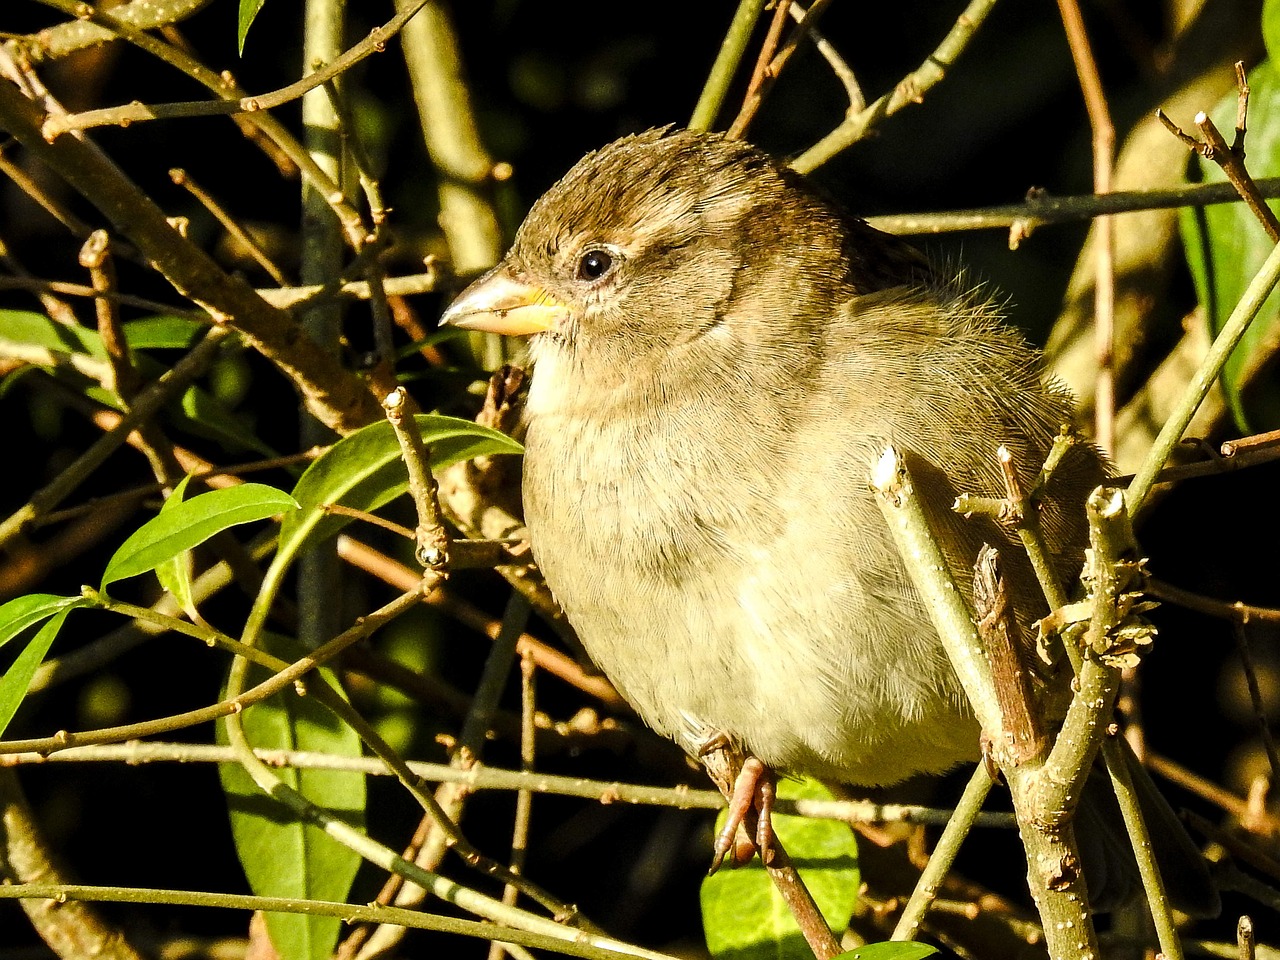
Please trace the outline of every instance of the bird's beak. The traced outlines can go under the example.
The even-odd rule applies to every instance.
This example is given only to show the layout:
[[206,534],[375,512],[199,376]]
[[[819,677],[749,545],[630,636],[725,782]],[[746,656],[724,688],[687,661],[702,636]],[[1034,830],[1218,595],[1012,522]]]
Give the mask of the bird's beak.
[[525,336],[549,330],[568,317],[568,308],[540,287],[515,277],[507,265],[501,264],[472,283],[449,307],[442,316],[440,322],[469,330],[476,330],[514,336]]

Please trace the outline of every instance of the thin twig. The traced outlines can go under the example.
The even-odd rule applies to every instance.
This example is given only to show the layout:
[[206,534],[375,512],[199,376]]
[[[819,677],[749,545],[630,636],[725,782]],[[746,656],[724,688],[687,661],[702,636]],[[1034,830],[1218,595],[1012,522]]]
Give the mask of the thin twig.
[[[430,782],[463,784],[469,791],[528,791],[542,795],[572,797],[603,802],[667,807],[682,810],[721,810],[725,800],[718,790],[692,788],[688,786],[664,787],[513,770],[484,765],[464,769],[458,766],[416,761],[405,761],[412,774]],[[32,751],[0,754],[0,767],[68,763],[121,763],[132,767],[151,763],[236,763],[235,755],[226,747],[208,744],[133,740],[122,742],[73,747],[50,754]],[[954,810],[859,800],[790,800],[779,798],[774,812],[851,824],[907,824],[944,827],[954,815]],[[395,776],[395,772],[383,759],[304,751],[255,748],[255,755],[272,767],[356,772],[370,776]],[[982,813],[974,820],[974,827],[1007,830],[1016,826],[1010,813]]]
[[1168,960],[1182,960],[1182,947],[1166,891],[1164,880],[1155,861],[1150,834],[1134,789],[1132,777],[1125,754],[1125,741],[1107,737],[1102,748],[1106,766],[1136,861],[1162,954]]
[[[775,55],[792,0],[777,0],[767,33],[763,42],[738,115],[728,128],[727,135],[734,138],[742,137],[785,61],[782,54]],[[788,43],[789,48],[794,49],[794,43]]]
[[1280,245],[1276,245],[1232,311],[1178,402],[1176,408],[1163,425],[1147,456],[1128,487],[1125,495],[1128,512],[1133,519],[1139,515],[1158,476],[1180,441],[1196,410],[1204,399],[1269,294],[1280,279]]
[[186,171],[180,168],[170,168],[169,173],[171,181],[189,192],[227,231],[280,287],[286,287],[290,284],[288,280],[249,231],[237,222],[216,199],[192,179]]
[[95,230],[82,246],[78,258],[80,265],[90,272],[91,287],[97,295],[94,302],[98,332],[110,366],[111,381],[102,385],[126,401],[136,393],[142,382],[132,362],[121,324],[117,302],[109,295],[116,291],[116,274],[112,258],[109,234],[104,230]]
[[[524,656],[521,660],[521,728],[520,745],[522,773],[531,773],[534,765],[535,735],[535,689],[536,667],[531,658]],[[511,858],[508,865],[513,873],[521,873],[524,868],[528,846],[533,794],[530,789],[520,789],[517,793],[512,828]],[[514,885],[507,884],[503,892],[503,902],[513,906],[517,903],[518,891]],[[495,942],[491,947],[489,953],[490,960],[496,960],[504,950],[504,945]]]
[[[114,291],[100,293],[88,285],[24,276],[0,277],[0,289],[26,289],[82,297],[103,297],[117,303],[184,319],[209,320],[209,313]],[[372,294],[368,281],[351,281],[278,288],[260,288],[255,292],[274,307],[287,308],[308,300],[347,299],[354,300],[369,299]],[[433,292],[439,288],[441,277],[439,270],[429,272],[385,278],[383,285],[389,296],[400,297]]]
[[745,51],[757,20],[765,5],[765,0],[740,0],[734,16],[689,122],[688,127],[693,130],[710,130],[714,124],[740,61]]
[[1280,624],[1280,609],[1256,606],[1237,601],[1232,602],[1212,598],[1176,587],[1166,582],[1154,578],[1148,581],[1146,592],[1155,598],[1176,604],[1182,607],[1235,623],[1245,624],[1255,620],[1268,623]]
[[[612,709],[628,710],[626,703],[603,676],[589,674],[572,658],[526,634],[520,637],[521,653],[527,647],[542,669],[593,696]],[[399,589],[405,589],[421,577],[421,573],[350,537],[342,536],[338,542],[339,555],[348,562],[376,576]],[[488,615],[457,597],[443,595],[427,601],[439,606],[460,622],[493,638],[499,634],[500,625]]]
[[890,938],[895,941],[914,939],[926,912],[936,896],[947,873],[953,863],[963,841],[972,827],[986,797],[994,782],[981,762],[974,770],[953,816],[948,822],[897,923]]
[[679,960],[672,955],[643,949],[619,941],[587,937],[583,934],[547,923],[538,932],[500,923],[470,921],[449,916],[383,907],[276,897],[263,897],[169,889],[112,887],[49,883],[0,885],[0,899],[26,898],[60,904],[71,901],[94,901],[152,905],[163,904],[230,909],[242,914],[261,911],[333,917],[346,922],[392,922],[414,928],[474,937],[488,941],[503,937],[551,952],[595,960]]
[[443,573],[448,567],[450,538],[441,521],[437,484],[430,468],[428,454],[415,420],[409,413],[408,395],[403,387],[398,387],[383,400],[384,410],[399,443],[408,474],[410,494],[417,510],[418,524],[415,533],[417,559],[428,569]]
[[1266,203],[1258,186],[1244,164],[1245,153],[1244,146],[1246,130],[1249,89],[1241,63],[1236,63],[1238,90],[1236,124],[1233,143],[1228,144],[1214,122],[1203,112],[1197,113],[1193,120],[1205,139],[1199,140],[1183,131],[1162,110],[1157,110],[1157,117],[1166,128],[1192,151],[1217,164],[1233,187],[1255,215],[1273,242],[1280,242],[1280,221]]
[[900,81],[892,91],[856,113],[852,113],[833,131],[792,161],[791,166],[801,173],[810,173],[861,138],[876,124],[909,104],[921,102],[925,93],[941,80],[957,59],[994,5],[996,0],[972,0],[933,53],[917,69]]
[[1202,112],[1195,116],[1194,121],[1204,137],[1207,148],[1203,155],[1217,163],[1233,186],[1239,191],[1242,198],[1263,226],[1272,242],[1280,242],[1280,222],[1269,206],[1265,203],[1243,161],[1243,128],[1237,128],[1237,143],[1242,146],[1239,150],[1228,144],[1209,116]]
[[9,541],[40,515],[57,505],[95,471],[117,447],[124,443],[132,430],[147,421],[206,369],[215,357],[221,343],[232,331],[227,327],[215,327],[208,331],[202,341],[171,369],[135,397],[130,409],[115,428],[97,440],[51,482],[39,490],[21,507],[0,523],[0,544]]
[[[216,73],[185,51],[115,17],[113,13],[72,0],[39,0],[71,16],[85,17],[193,79],[219,98],[234,100],[245,96],[244,91],[238,88],[230,72]],[[332,210],[342,224],[348,243],[358,251],[366,230],[358,213],[351,205],[342,190],[314,161],[283,124],[268,113],[260,111],[253,113],[233,114],[250,124],[266,137],[296,165],[304,180],[313,184],[328,201]],[[50,116],[64,116],[66,111],[45,105]]]
[[[146,104],[138,102],[49,118],[42,131],[49,141],[73,130],[82,130],[105,125],[126,125],[158,119],[252,113],[270,109],[289,103],[346,71],[370,55],[382,52],[393,37],[430,0],[411,0],[408,6],[330,63],[321,65],[301,80],[271,92],[217,100]],[[81,3],[96,16],[103,16],[113,29],[120,25],[111,22],[110,15]]]
[[1218,450],[1223,458],[1231,458],[1243,453],[1261,450],[1268,450],[1280,448],[1280,430],[1272,430],[1242,438],[1238,438],[1223,442]]
[[[1159,754],[1148,751],[1145,761],[1146,768],[1214,805],[1244,823],[1251,814],[1248,801],[1227,790],[1216,783]],[[1272,834],[1280,834],[1280,818],[1266,814],[1250,828],[1257,832],[1266,832]]]
[[[1095,440],[1104,451],[1110,453],[1114,447],[1115,391],[1114,346],[1115,277],[1114,272],[1114,223],[1109,216],[1096,219],[1095,316],[1095,350],[1097,366],[1095,393]],[[1077,0],[1059,0],[1059,8],[1083,95],[1092,133],[1094,193],[1102,195],[1110,192],[1114,164],[1115,130],[1094,56]]]
[[808,32],[820,54],[827,62],[834,75],[844,88],[850,104],[849,112],[861,111],[865,106],[865,98],[855,75],[833,45],[812,25],[809,14],[813,7],[808,11],[799,3],[791,3],[790,10],[792,17],[799,23],[809,24]]
[[[0,771],[0,876],[4,885],[16,885],[28,882],[59,884],[67,881],[68,866],[49,841],[40,820],[27,801],[16,771]],[[96,960],[142,960],[146,955],[132,942],[136,934],[113,924],[87,903],[58,904],[57,909],[49,909],[49,903],[25,898],[20,904],[33,928],[49,952],[59,957],[92,957]]]
[[1260,737],[1271,769],[1271,783],[1280,784],[1280,756],[1267,717],[1267,711],[1260,688],[1244,624],[1237,620],[1233,625],[1233,632],[1238,655],[1239,655]]
[[[1119,191],[1101,196],[1093,194],[1057,197],[1039,190],[1019,203],[964,210],[896,214],[868,217],[867,222],[877,229],[899,235],[928,234],[995,229],[1006,230],[1018,222],[1033,227],[1090,220],[1102,215],[1186,207],[1200,207],[1222,203],[1237,202],[1241,199],[1235,188],[1227,183],[1205,183],[1158,190]],[[1280,197],[1280,178],[1264,178],[1254,181],[1264,197]]]
[[1237,943],[1239,960],[1255,960],[1256,954],[1256,942],[1253,921],[1248,915],[1242,915],[1239,919],[1237,925]]
[[1182,817],[1188,826],[1211,841],[1221,845],[1234,857],[1253,868],[1262,872],[1274,879],[1280,879],[1280,860],[1273,856],[1253,837],[1241,837],[1237,831],[1225,827],[1189,810],[1183,810]]
[[82,220],[67,208],[62,198],[56,196],[28,172],[22,165],[11,160],[8,155],[7,143],[4,148],[0,148],[0,171],[10,178],[17,187],[71,233],[74,237],[87,239],[93,228]]
[[269,678],[256,686],[232,694],[215,704],[159,719],[78,732],[62,730],[50,737],[0,741],[0,754],[22,753],[30,751],[46,754],[80,745],[113,743],[157,735],[241,713],[247,707],[285,689],[340,653],[346,647],[362,639],[399,613],[408,604],[417,602],[417,592],[422,590],[421,580],[417,590],[407,593],[366,617],[321,648],[290,665],[269,657],[254,649],[244,647],[206,627],[159,614],[154,611],[117,601],[86,587],[83,593],[104,609],[152,623],[159,621],[174,631],[195,637],[206,643],[233,648],[242,659],[261,663],[277,670]]
[[225,273],[202,249],[182,238],[159,207],[86,138],[64,137],[51,144],[40,135],[41,106],[23,96],[17,87],[0,83],[0,123],[32,153],[99,209],[107,219],[151,261],[157,271],[185,295],[205,306],[218,321],[233,324],[252,346],[281,368],[304,398],[313,415],[343,433],[378,419],[381,410],[363,381],[307,337],[300,337],[293,319],[264,302],[242,279]]

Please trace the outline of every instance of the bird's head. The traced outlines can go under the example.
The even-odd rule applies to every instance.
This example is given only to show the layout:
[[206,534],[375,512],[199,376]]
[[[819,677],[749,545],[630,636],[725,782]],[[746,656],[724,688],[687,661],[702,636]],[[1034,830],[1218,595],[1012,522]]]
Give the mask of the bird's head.
[[552,350],[613,364],[661,363],[708,339],[767,341],[797,316],[813,315],[812,302],[836,298],[847,281],[846,222],[794,174],[751,145],[719,135],[666,128],[626,137],[586,156],[534,204],[503,261],[464,291],[445,313],[442,323],[514,335],[537,335],[532,349],[536,361]]

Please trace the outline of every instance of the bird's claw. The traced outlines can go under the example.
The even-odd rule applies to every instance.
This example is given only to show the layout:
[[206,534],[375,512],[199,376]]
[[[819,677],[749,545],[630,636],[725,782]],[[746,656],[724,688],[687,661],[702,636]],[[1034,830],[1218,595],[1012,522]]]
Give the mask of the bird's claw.
[[776,786],[772,771],[759,759],[747,756],[735,779],[729,801],[727,819],[715,842],[712,862],[708,874],[715,874],[731,850],[735,865],[745,865],[758,850],[763,863],[769,865],[774,858],[775,836],[771,821],[776,793]]

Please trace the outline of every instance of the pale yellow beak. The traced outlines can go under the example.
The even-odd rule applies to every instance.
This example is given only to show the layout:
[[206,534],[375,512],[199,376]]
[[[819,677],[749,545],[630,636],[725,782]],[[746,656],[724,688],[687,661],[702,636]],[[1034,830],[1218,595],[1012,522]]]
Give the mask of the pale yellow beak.
[[568,308],[540,287],[515,278],[506,265],[500,265],[475,281],[449,306],[440,319],[441,326],[446,324],[469,330],[476,330],[514,336],[525,336],[549,330],[568,317]]

